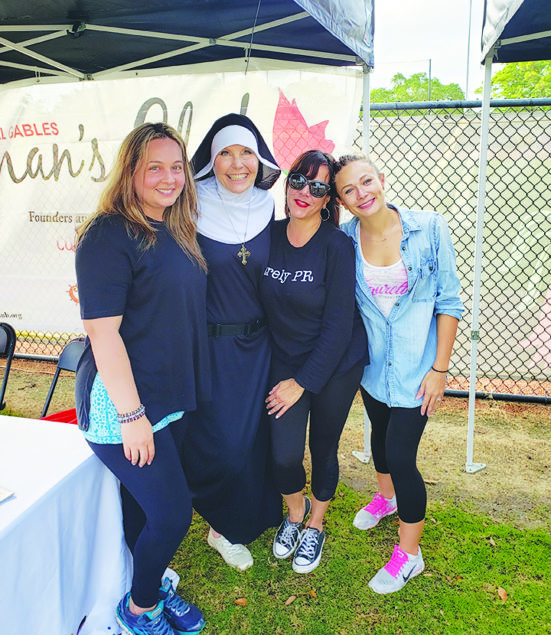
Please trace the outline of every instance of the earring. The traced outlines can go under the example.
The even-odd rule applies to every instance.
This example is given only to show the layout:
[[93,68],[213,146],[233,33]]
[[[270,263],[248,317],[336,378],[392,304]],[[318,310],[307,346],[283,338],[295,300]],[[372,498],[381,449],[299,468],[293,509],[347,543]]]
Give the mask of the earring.
[[331,215],[329,211],[326,207],[325,207],[321,209],[320,214],[322,221],[327,221],[329,220]]

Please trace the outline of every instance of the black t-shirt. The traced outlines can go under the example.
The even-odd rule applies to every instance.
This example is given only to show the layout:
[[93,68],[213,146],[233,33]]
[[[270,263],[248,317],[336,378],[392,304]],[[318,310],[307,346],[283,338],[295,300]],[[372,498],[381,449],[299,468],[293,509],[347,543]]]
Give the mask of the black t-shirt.
[[289,243],[286,233],[288,220],[273,222],[270,255],[260,286],[261,299],[265,308],[273,343],[273,355],[293,368],[295,380],[304,388],[318,394],[330,378],[345,372],[358,363],[368,363],[367,343],[365,331],[355,304],[355,254],[352,240],[333,225],[324,222],[306,245],[296,248]]
[[[157,231],[157,243],[152,247],[144,250],[140,239],[129,235],[123,217],[116,215],[101,215],[92,225],[76,250],[76,266],[81,318],[90,319],[122,315],[120,333],[126,347],[140,399],[153,425],[175,411],[196,409],[197,401],[210,397],[210,371],[208,357],[206,325],[206,276],[204,271],[187,257],[162,222],[150,221]],[[79,425],[87,430],[90,392],[97,372],[89,341],[77,370],[76,391]]]

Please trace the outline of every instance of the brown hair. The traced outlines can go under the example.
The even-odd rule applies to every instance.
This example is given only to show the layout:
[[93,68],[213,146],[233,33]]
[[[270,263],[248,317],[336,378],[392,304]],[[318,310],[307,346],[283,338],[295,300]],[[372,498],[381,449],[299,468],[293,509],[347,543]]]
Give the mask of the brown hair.
[[[335,184],[335,160],[333,156],[318,150],[308,150],[299,156],[294,162],[289,171],[285,181],[285,190],[286,196],[289,187],[288,183],[289,173],[297,172],[305,176],[308,180],[312,180],[318,172],[321,166],[327,166],[329,173],[329,183],[331,187],[329,193],[330,199],[325,206],[329,213],[328,221],[337,227],[339,226],[339,219],[340,209],[337,200],[337,194]],[[288,207],[285,204],[285,212],[286,218],[290,216]]]
[[176,130],[164,123],[144,123],[129,133],[122,143],[108,182],[100,197],[96,212],[77,229],[77,245],[98,217],[102,215],[120,215],[125,219],[128,233],[137,239],[141,235],[143,249],[150,249],[156,242],[156,231],[144,213],[133,184],[133,178],[140,162],[146,159],[150,142],[156,139],[168,138],[176,142],[182,151],[185,185],[177,200],[164,210],[163,219],[168,230],[184,252],[202,268],[206,271],[206,264],[196,239],[197,205],[197,195],[184,141]]
[[350,163],[358,161],[366,163],[372,168],[374,169],[378,177],[380,177],[381,173],[376,165],[369,156],[361,153],[356,154],[349,154],[340,156],[338,160],[335,163],[334,168],[334,172],[335,176],[341,169]]

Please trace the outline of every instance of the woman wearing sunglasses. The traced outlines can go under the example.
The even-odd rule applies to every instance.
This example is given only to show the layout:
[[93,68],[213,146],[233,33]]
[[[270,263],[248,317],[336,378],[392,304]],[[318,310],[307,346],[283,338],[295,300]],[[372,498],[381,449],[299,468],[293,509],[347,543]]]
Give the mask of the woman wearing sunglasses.
[[[294,553],[293,570],[300,573],[307,573],[318,567],[324,543],[323,519],[338,482],[339,470],[337,453],[340,437],[367,360],[366,334],[355,306],[354,291],[355,270],[353,245],[348,237],[338,230],[339,215],[334,186],[334,159],[321,151],[308,151],[296,159],[286,180],[286,219],[273,223],[269,261],[262,279],[260,290],[272,337],[272,357],[267,404],[270,420],[275,481],[287,504],[289,513],[277,531],[273,545],[275,558],[287,558]],[[307,420],[310,418],[309,443],[312,465],[312,500],[301,493],[307,481],[303,465]]]

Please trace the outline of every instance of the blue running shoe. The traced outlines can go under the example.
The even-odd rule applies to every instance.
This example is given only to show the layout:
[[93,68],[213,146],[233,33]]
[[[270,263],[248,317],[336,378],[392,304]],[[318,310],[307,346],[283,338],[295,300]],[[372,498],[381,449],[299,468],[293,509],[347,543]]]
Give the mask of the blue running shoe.
[[116,618],[124,633],[128,635],[175,635],[175,632],[168,622],[163,612],[164,604],[161,599],[155,608],[138,616],[131,612],[129,607],[130,593],[127,593],[121,600],[118,605],[116,611]]
[[205,621],[200,610],[195,605],[186,603],[174,590],[170,579],[166,576],[160,589],[159,596],[164,603],[164,613],[167,620],[175,632],[179,635],[186,635],[200,633],[205,626]]

